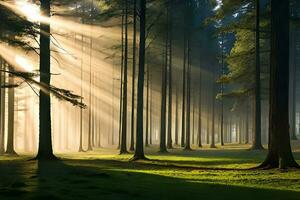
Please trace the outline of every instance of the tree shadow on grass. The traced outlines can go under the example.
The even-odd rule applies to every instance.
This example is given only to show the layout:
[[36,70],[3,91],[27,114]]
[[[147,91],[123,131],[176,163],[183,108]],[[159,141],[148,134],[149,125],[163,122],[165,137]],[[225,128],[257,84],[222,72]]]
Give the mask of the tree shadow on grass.
[[8,195],[0,192],[0,199],[6,200],[15,199],[21,200],[26,199],[34,200],[38,199],[43,200],[58,200],[62,199],[71,200],[118,200],[122,199],[129,200],[139,199],[144,200],[157,199],[162,200],[166,199],[175,200],[180,200],[188,198],[195,199],[205,199],[203,198],[228,200],[237,199],[249,200],[256,199],[299,199],[299,192],[265,189],[254,188],[225,185],[221,185],[216,183],[207,183],[193,182],[191,180],[175,178],[145,173],[129,170],[144,168],[143,164],[129,163],[118,163],[102,160],[91,160],[87,161],[81,160],[43,162],[33,161],[6,162],[1,164],[0,169],[1,174],[6,174],[12,178],[24,184],[22,190],[27,192],[18,194],[18,196],[6,196]]

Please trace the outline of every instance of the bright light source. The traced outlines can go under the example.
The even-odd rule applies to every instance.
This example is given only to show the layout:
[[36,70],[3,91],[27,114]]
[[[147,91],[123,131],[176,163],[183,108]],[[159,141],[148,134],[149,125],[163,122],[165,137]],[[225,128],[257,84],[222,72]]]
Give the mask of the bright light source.
[[40,21],[42,17],[41,16],[39,8],[37,5],[30,3],[26,1],[16,1],[16,4],[21,12],[31,21]]
[[25,58],[21,56],[17,55],[15,57],[15,62],[22,68],[26,71],[33,71],[33,69],[34,69],[32,64]]

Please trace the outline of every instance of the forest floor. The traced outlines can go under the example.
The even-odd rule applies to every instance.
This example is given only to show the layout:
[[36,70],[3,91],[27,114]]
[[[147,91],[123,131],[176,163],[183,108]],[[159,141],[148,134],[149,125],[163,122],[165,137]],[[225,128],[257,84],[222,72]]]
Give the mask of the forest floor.
[[[238,199],[249,200],[257,199],[300,200],[300,170],[249,170],[249,168],[256,166],[264,159],[267,151],[249,151],[247,146],[230,145],[223,148],[211,149],[204,148],[200,150],[186,151],[179,149],[174,149],[165,154],[160,154],[152,149],[147,149],[147,157],[151,160],[138,162],[128,162],[132,155],[117,155],[117,150],[98,149],[94,152],[65,154],[58,154],[60,161],[46,162],[28,161],[28,156],[11,157],[5,156],[0,158],[0,200],[16,199],[21,200],[25,199],[32,200],[39,199],[43,200],[47,199],[56,200],[64,199],[77,200],[88,200],[92,199],[103,200],[109,199],[120,200],[148,199],[155,200],[169,199],[173,200],[189,198],[194,199],[213,199],[227,200]],[[294,155],[300,164],[300,149],[297,142]]]

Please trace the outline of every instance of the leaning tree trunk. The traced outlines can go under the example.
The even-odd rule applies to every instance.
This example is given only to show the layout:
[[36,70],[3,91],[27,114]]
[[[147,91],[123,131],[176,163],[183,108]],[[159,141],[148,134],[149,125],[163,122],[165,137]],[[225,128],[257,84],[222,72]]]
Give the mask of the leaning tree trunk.
[[[50,24],[46,22],[41,22],[40,25],[40,75],[40,80],[41,84],[45,85],[46,88],[44,90],[40,90],[40,94],[39,99],[40,103],[39,108],[40,121],[39,134],[39,140],[38,151],[36,159],[41,160],[46,160],[55,159],[53,152],[52,146],[51,115],[51,103],[49,87],[51,79],[50,62]],[[49,18],[50,16],[50,0],[41,0],[41,12],[43,16]]]
[[138,78],[137,109],[137,121],[136,146],[135,153],[133,159],[134,160],[145,159],[144,153],[143,134],[143,114],[144,104],[143,106],[144,98],[144,84],[145,62],[145,56],[146,28],[146,0],[140,0],[140,13],[139,11],[140,19],[140,31],[139,58],[139,67]]
[[255,99],[254,104],[255,102],[254,111],[254,117],[255,115],[254,124],[254,132],[252,145],[251,149],[255,150],[259,150],[263,149],[263,147],[261,143],[261,90],[260,65],[260,1],[256,0],[256,61],[255,84]]
[[299,167],[299,166],[294,159],[292,152],[290,143],[289,124],[289,58],[289,1],[273,0],[271,2],[271,60],[270,83],[270,121],[269,132],[270,136],[269,140],[268,153],[267,157],[260,167],[271,168],[280,168]]

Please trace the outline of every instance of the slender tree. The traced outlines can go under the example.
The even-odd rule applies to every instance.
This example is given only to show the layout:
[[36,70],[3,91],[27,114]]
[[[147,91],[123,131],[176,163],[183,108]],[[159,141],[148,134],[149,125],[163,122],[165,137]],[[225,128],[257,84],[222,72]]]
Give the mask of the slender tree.
[[137,108],[137,116],[136,143],[136,147],[134,157],[131,159],[134,160],[146,159],[144,154],[143,127],[144,118],[143,120],[144,100],[144,81],[145,65],[145,61],[146,39],[146,0],[140,0],[140,7],[139,11],[140,21],[140,32],[139,39],[140,37],[139,48],[139,68],[138,77]]
[[128,0],[126,0],[125,3],[125,20],[124,18],[125,31],[124,58],[124,75],[123,73],[124,79],[123,87],[122,113],[123,111],[122,118],[122,130],[121,135],[120,150],[120,154],[123,154],[128,153],[127,150],[127,92],[128,86],[127,82],[128,78]]
[[[15,107],[15,90],[13,87],[8,89],[8,128],[7,139],[6,154],[12,155],[16,155],[17,153],[15,152],[14,145],[14,135],[15,129],[14,131]],[[9,84],[12,85],[14,84],[14,78],[10,73],[9,75]],[[10,70],[12,70],[11,67]]]
[[137,30],[137,0],[134,0],[133,3],[133,44],[132,67],[132,99],[131,106],[132,104],[131,117],[131,134],[130,147],[130,151],[134,151],[134,137],[135,127],[134,129],[135,121],[135,85],[136,67],[136,44],[137,40],[136,36]]
[[263,149],[263,147],[261,143],[261,79],[260,72],[261,74],[260,65],[260,0],[256,0],[256,59],[255,80],[255,126],[253,138],[252,147],[253,150],[258,150]]

